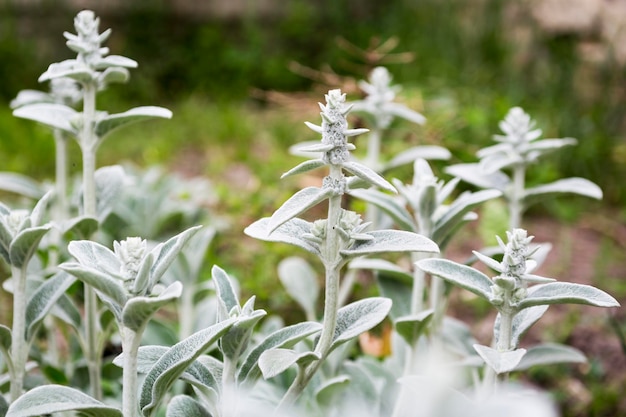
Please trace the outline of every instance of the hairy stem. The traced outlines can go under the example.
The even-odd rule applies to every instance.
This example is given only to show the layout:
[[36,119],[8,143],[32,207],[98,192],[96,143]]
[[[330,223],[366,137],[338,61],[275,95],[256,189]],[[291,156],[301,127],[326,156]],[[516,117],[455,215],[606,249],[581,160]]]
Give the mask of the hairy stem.
[[140,412],[138,405],[138,400],[137,396],[138,388],[138,378],[137,374],[138,362],[138,351],[140,344],[142,330],[136,332],[126,327],[121,328],[124,364],[123,371],[123,378],[122,409],[124,417],[140,417]]
[[[320,358],[309,365],[304,371],[300,371],[279,405],[279,410],[292,405],[298,398],[329,353],[334,336],[337,322],[337,313],[339,302],[340,280],[340,271],[343,264],[340,252],[340,236],[337,229],[341,214],[341,195],[333,195],[329,200],[326,230],[326,237],[322,249],[321,257],[325,268],[325,295],[323,325],[320,338],[315,348],[315,352]],[[330,176],[339,179],[343,177],[341,166],[331,165]]]
[[13,312],[12,335],[11,353],[12,367],[13,372],[11,376],[10,391],[11,401],[15,401],[22,393],[25,374],[25,368],[28,355],[28,344],[26,338],[26,306],[27,302],[26,297],[26,263],[22,268],[18,267],[12,266],[13,298]]
[[[86,83],[83,87],[83,128],[80,143],[82,152],[83,172],[83,215],[97,217],[95,174],[96,160],[96,149],[97,139],[94,134],[96,85],[91,83]],[[92,396],[97,399],[102,399],[101,378],[100,370],[101,366],[101,352],[98,346],[98,327],[97,298],[95,292],[89,285],[85,285],[84,291],[85,307],[85,327],[87,352],[84,353],[87,359],[91,385]]]

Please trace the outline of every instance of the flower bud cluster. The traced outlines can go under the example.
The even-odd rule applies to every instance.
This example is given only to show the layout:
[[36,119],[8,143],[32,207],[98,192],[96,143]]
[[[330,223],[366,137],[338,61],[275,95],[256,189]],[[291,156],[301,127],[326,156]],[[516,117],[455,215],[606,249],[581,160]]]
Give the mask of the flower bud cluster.
[[306,124],[313,130],[322,134],[322,145],[327,145],[322,159],[326,164],[335,165],[343,165],[350,157],[350,151],[354,149],[354,145],[348,142],[347,137],[356,135],[368,131],[365,129],[348,129],[348,121],[345,116],[350,112],[351,106],[346,105],[346,95],[338,90],[331,90],[325,95],[326,99],[326,105],[320,103],[322,121],[322,125],[318,126],[311,123]]
[[492,302],[496,305],[502,305],[507,297],[508,303],[514,306],[527,296],[526,283],[523,279],[527,272],[527,262],[532,254],[529,246],[534,236],[527,236],[527,231],[523,229],[515,229],[511,232],[507,231],[508,242],[505,244],[499,239],[499,243],[504,251],[503,259],[500,264],[501,274],[494,278],[495,285],[492,286]]
[[341,178],[336,178],[329,176],[324,177],[322,185],[322,188],[326,189],[328,188],[332,189],[335,195],[342,195],[346,192],[348,187],[346,178],[342,174]]
[[139,237],[130,237],[125,240],[120,242],[114,242],[114,251],[120,261],[120,273],[126,281],[131,282],[136,278],[143,260],[147,253],[147,244],[146,240]]
[[11,210],[9,214],[4,215],[2,221],[6,224],[9,231],[13,236],[17,235],[23,228],[24,230],[24,224],[28,219],[30,217],[30,213],[26,210]]
[[346,116],[350,110],[350,106],[345,105],[346,95],[341,93],[340,89],[330,90],[325,96],[326,100],[326,105],[320,104],[322,120],[321,128],[322,144],[333,145],[333,148],[324,153],[323,159],[325,163],[333,165],[340,165],[348,161],[350,154],[346,134],[348,130],[348,124]]
[[68,47],[78,53],[78,61],[85,63],[89,67],[94,68],[104,56],[108,54],[109,49],[100,45],[109,37],[111,32],[109,29],[101,34],[98,34],[100,19],[96,17],[93,11],[87,10],[83,10],[77,14],[74,20],[74,24],[77,34],[75,35],[66,32],[64,35],[68,39],[67,44]]
[[372,240],[373,236],[364,232],[371,224],[371,222],[363,223],[361,215],[353,211],[346,210],[342,209],[337,228],[340,236],[345,242],[349,242],[348,246],[355,241],[361,241]]

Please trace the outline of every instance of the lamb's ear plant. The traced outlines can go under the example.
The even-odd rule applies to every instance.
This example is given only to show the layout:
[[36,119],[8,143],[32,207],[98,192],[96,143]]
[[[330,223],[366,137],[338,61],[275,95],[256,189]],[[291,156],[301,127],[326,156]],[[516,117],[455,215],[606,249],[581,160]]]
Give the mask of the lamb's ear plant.
[[[602,191],[597,185],[586,179],[575,177],[563,179],[547,184],[526,188],[526,175],[527,169],[545,155],[567,146],[577,144],[574,138],[540,139],[543,130],[535,128],[536,123],[519,107],[513,107],[499,124],[504,135],[495,135],[494,139],[500,143],[479,150],[477,156],[481,159],[478,163],[456,164],[445,169],[448,173],[481,188],[493,188],[501,191],[508,204],[509,214],[509,230],[520,227],[524,211],[531,205],[550,197],[563,193],[572,193],[598,199],[602,199]],[[503,171],[510,170],[510,175]]]
[[415,124],[422,125],[426,122],[426,118],[421,114],[400,103],[395,101],[396,95],[400,90],[400,85],[391,85],[392,79],[391,75],[385,67],[380,66],[372,69],[368,81],[362,80],[357,84],[366,94],[364,99],[352,102],[354,112],[363,115],[369,123],[366,124],[372,127],[367,135],[368,140],[366,149],[367,153],[363,163],[377,172],[383,172],[402,165],[410,163],[419,158],[428,159],[450,159],[450,152],[445,148],[433,145],[425,145],[412,147],[396,155],[390,161],[383,162],[381,151],[384,135],[395,119],[402,119]]
[[[113,314],[118,327],[124,353],[122,411],[125,417],[139,416],[137,395],[138,389],[138,351],[143,333],[152,315],[164,305],[179,297],[182,291],[182,284],[176,281],[165,288],[159,286],[160,279],[191,236],[198,231],[198,227],[194,227],[179,234],[149,250],[146,241],[137,237],[132,237],[120,242],[114,242],[114,252],[99,243],[91,241],[74,241],[69,244],[69,251],[76,261],[62,264],[60,268],[93,288],[101,300]],[[12,403],[8,415],[34,415],[32,414],[20,414],[38,396],[59,397],[67,401],[74,397],[74,407],[70,409],[67,402],[57,407],[51,404],[47,412],[56,412],[68,410],[79,410],[97,401],[91,397],[84,397],[65,387],[48,386],[46,392],[30,391]],[[105,340],[98,340],[98,344],[103,344]]]
[[[37,121],[76,138],[82,152],[82,215],[89,218],[97,218],[96,173],[96,151],[109,134],[118,128],[129,123],[152,118],[171,118],[171,112],[165,108],[151,106],[135,108],[122,113],[112,114],[96,110],[96,94],[112,83],[124,83],[130,78],[128,68],[135,68],[138,64],[133,60],[119,55],[109,55],[109,49],[102,46],[111,33],[110,29],[99,34],[99,20],[92,11],[85,10],[78,13],[74,20],[76,34],[65,32],[66,44],[71,50],[77,53],[77,57],[52,64],[39,78],[40,82],[63,78],[69,78],[80,84],[83,104],[82,113],[62,103],[36,103],[20,107],[13,112],[16,116]],[[85,330],[87,343],[85,353],[89,367],[91,385],[93,396],[97,399],[101,398],[101,352],[98,347],[97,297],[90,285],[85,285]]]
[[585,360],[584,356],[578,351],[569,347],[555,344],[543,344],[526,349],[518,347],[522,335],[536,322],[540,319],[550,305],[571,303],[603,307],[618,307],[619,303],[609,294],[592,286],[558,281],[533,274],[536,264],[531,258],[532,252],[530,245],[532,238],[524,229],[514,229],[507,233],[507,242],[497,239],[504,253],[503,261],[499,262],[478,252],[474,254],[486,265],[499,273],[492,278],[477,270],[468,266],[443,259],[427,259],[417,262],[417,266],[424,271],[470,291],[488,301],[498,312],[494,327],[494,346],[475,345],[474,349],[487,366],[483,381],[488,392],[493,391],[494,375],[504,376],[513,371],[526,369],[532,365],[560,362],[579,362]]
[[[358,301],[339,309],[339,287],[341,270],[352,258],[388,252],[423,252],[438,253],[438,248],[434,242],[416,233],[396,230],[367,231],[368,224],[363,222],[358,214],[341,208],[342,195],[352,190],[351,184],[362,181],[395,193],[395,188],[372,169],[349,159],[350,151],[356,148],[346,138],[365,132],[365,129],[349,129],[346,117],[351,108],[345,104],[345,95],[339,90],[330,90],[326,96],[326,105],[320,104],[323,125],[319,126],[306,122],[307,126],[322,136],[321,143],[300,148],[300,152],[322,153],[322,157],[303,162],[283,175],[285,177],[325,166],[330,170],[321,187],[308,187],[297,192],[269,217],[258,221],[246,228],[245,233],[259,239],[293,244],[318,256],[325,268],[325,289],[323,318],[321,334],[313,349],[307,352],[298,352],[290,350],[268,350],[259,357],[259,365],[265,378],[271,378],[293,366],[297,366],[297,374],[279,407],[287,407],[296,401],[330,353],[338,347],[380,323],[389,312],[391,301],[384,298],[372,298]],[[328,218],[310,222],[296,217],[327,199],[328,203]],[[346,178],[344,172],[353,175]]]

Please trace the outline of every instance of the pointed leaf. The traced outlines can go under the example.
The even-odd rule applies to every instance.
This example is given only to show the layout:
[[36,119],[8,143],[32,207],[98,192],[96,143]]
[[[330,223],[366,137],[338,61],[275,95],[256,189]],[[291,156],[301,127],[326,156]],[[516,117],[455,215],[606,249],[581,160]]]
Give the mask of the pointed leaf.
[[269,231],[271,233],[288,221],[318,204],[331,196],[333,192],[330,188],[307,187],[299,191],[291,197],[278,208],[270,218]]
[[507,373],[513,371],[520,362],[526,353],[526,349],[519,349],[501,352],[486,346],[475,344],[474,348],[484,361],[490,367],[498,374]]
[[321,159],[312,159],[314,160],[309,160],[301,163],[295,167],[285,173],[281,177],[281,179],[290,176],[310,171],[326,165],[326,163]]
[[224,335],[220,341],[220,349],[224,355],[236,363],[239,357],[247,348],[254,327],[261,319],[267,315],[266,311],[262,310],[256,310],[248,315],[239,316],[236,324],[232,326],[230,330]]
[[317,389],[315,392],[315,397],[316,403],[323,407],[329,407],[337,403],[337,399],[338,395],[342,394],[351,382],[350,376],[345,375],[340,375],[324,381]]
[[472,252],[477,259],[488,267],[499,273],[503,272],[503,268],[500,262],[499,262],[492,258],[477,251],[472,251]]
[[22,231],[14,238],[9,247],[9,257],[12,265],[16,267],[21,267],[27,263],[31,259],[44,235],[50,230],[51,226],[49,224],[44,226],[29,228]]
[[64,263],[59,266],[59,268],[71,274],[83,282],[91,286],[100,294],[104,301],[109,301],[115,309],[113,312],[117,315],[121,313],[121,308],[125,305],[127,298],[127,292],[120,280],[113,278],[109,275],[93,268],[86,267],[76,263]]
[[218,266],[214,265],[211,272],[212,274],[212,278],[216,286],[216,291],[218,296],[225,307],[227,312],[229,312],[234,308],[239,308],[240,304],[233,285],[231,279],[225,271]]
[[126,83],[130,77],[130,73],[126,68],[120,67],[110,67],[103,71],[100,75],[98,80],[100,84],[104,85],[114,83]]
[[424,124],[426,122],[426,118],[421,114],[409,108],[402,104],[398,103],[391,102],[384,105],[384,111],[392,115],[406,120],[420,125]]
[[537,285],[529,288],[527,297],[518,303],[518,308],[522,309],[538,305],[564,304],[568,303],[573,304],[582,304],[603,307],[618,307],[621,305],[611,296],[605,292],[592,286],[580,284],[564,282],[552,282],[552,283]]
[[504,192],[511,181],[507,175],[501,172],[487,173],[482,170],[479,164],[475,163],[468,163],[466,164],[459,164],[450,166],[445,169],[445,172],[459,178],[464,181],[484,189],[496,189]]
[[551,151],[559,149],[566,146],[572,146],[577,144],[577,140],[573,138],[558,138],[556,139],[545,139],[537,141],[532,142],[527,145],[527,152],[534,151],[541,151],[542,156],[547,151]]
[[167,391],[178,377],[203,353],[223,335],[227,332],[237,319],[229,319],[197,332],[173,346],[156,362],[150,371],[146,376],[141,390],[140,407],[145,416],[149,416],[158,405]]
[[360,334],[373,328],[383,321],[390,311],[392,303],[390,299],[379,297],[373,297],[354,302],[339,309],[337,313],[337,323],[330,351],[334,349],[340,345],[360,335]]
[[245,234],[251,237],[265,241],[286,243],[297,246],[311,253],[319,255],[319,246],[308,240],[302,238],[303,235],[310,233],[312,224],[304,220],[297,218],[292,219],[271,232],[270,226],[271,218],[263,218],[253,223],[244,230]]
[[131,297],[124,306],[122,312],[122,324],[126,327],[136,332],[144,327],[153,315],[160,307],[181,296],[183,288],[181,283],[177,281],[168,286],[165,290],[156,297]]
[[374,171],[366,166],[354,161],[348,161],[343,164],[343,168],[358,177],[372,185],[377,186],[385,190],[395,193],[397,192],[395,187]]
[[128,124],[155,118],[161,118],[170,119],[173,113],[169,110],[161,107],[153,106],[144,106],[142,107],[137,107],[122,113],[108,115],[96,123],[95,132],[98,137],[102,139],[115,130],[123,126]]
[[282,328],[269,335],[258,345],[253,349],[250,352],[239,369],[237,380],[241,383],[247,381],[254,381],[259,377],[260,371],[258,367],[258,361],[263,352],[276,348],[290,348],[300,341],[320,331],[322,327],[321,324],[314,322],[304,322]]
[[96,206],[98,220],[102,222],[106,219],[113,209],[115,203],[119,200],[124,184],[126,176],[123,168],[119,165],[100,167],[95,173],[97,208]]
[[57,129],[74,135],[78,133],[72,123],[80,114],[70,107],[61,104],[51,103],[38,103],[21,107],[13,111],[14,116],[38,122],[55,129]]
[[49,65],[48,69],[39,77],[38,81],[41,82],[48,81],[57,78],[70,78],[79,82],[89,82],[93,80],[96,73],[84,64],[79,62],[75,59],[69,59],[67,60]]
[[182,232],[172,237],[165,242],[160,244],[151,251],[154,256],[154,262],[150,271],[150,287],[154,286],[161,278],[165,272],[170,266],[188,241],[202,226],[195,226],[189,228]]
[[374,239],[363,241],[358,241],[352,245],[349,249],[339,251],[343,257],[347,259],[359,256],[381,253],[394,252],[414,252],[439,253],[439,249],[437,245],[429,239],[416,233],[397,230],[380,230],[376,231],[368,232]]
[[530,348],[519,363],[514,370],[518,371],[525,370],[533,366],[540,365],[547,365],[561,363],[586,363],[587,360],[584,354],[579,350],[572,347],[560,344],[547,343],[534,346]]
[[489,300],[492,292],[491,289],[492,281],[483,273],[473,268],[444,259],[436,259],[432,258],[419,261],[415,264],[422,270],[432,275],[442,278],[451,283],[457,285]]
[[[215,393],[220,392],[220,385],[210,369],[203,363],[202,359],[209,357],[202,356],[197,359],[180,375],[180,379],[196,387],[202,387],[210,389]],[[138,351],[137,356],[138,363],[137,370],[138,374],[145,374],[149,373],[155,363],[159,361],[168,351],[170,347],[162,346],[152,346],[141,346]],[[114,358],[113,363],[119,367],[123,367],[123,353]]]
[[32,179],[24,175],[11,172],[0,172],[0,190],[14,193],[33,199],[39,199],[44,195],[44,191],[41,185]]
[[508,168],[513,166],[525,162],[522,156],[516,153],[506,152],[501,152],[499,153],[495,153],[491,155],[483,157],[479,163],[480,168],[485,174],[490,175],[496,173],[501,172],[502,169]]
[[305,365],[320,358],[316,352],[303,352],[299,353],[290,349],[274,348],[263,352],[259,358],[258,365],[263,375],[264,379],[268,379],[280,374],[293,365],[297,364],[301,364]]
[[96,64],[96,69],[102,69],[111,67],[115,67],[136,68],[138,65],[138,63],[132,59],[123,56],[115,55],[109,55],[100,59]]
[[327,144],[319,142],[315,142],[310,144],[301,144],[293,148],[294,154],[298,155],[300,153],[318,153],[327,152],[333,149],[336,146],[332,144]]
[[42,283],[28,301],[26,309],[26,330],[27,328],[26,340],[31,340],[38,327],[57,301],[75,281],[74,277],[65,272],[59,272]]
[[191,397],[186,395],[177,395],[172,398],[168,404],[166,412],[166,417],[211,417],[212,415],[197,401]]
[[79,216],[62,223],[61,227],[63,235],[66,237],[73,235],[81,239],[87,239],[93,235],[98,229],[99,223],[97,218],[89,216]]
[[415,344],[421,336],[426,331],[431,319],[433,315],[433,310],[426,310],[416,315],[398,317],[394,322],[396,330],[401,337],[411,346],[414,346]]
[[411,215],[394,197],[374,189],[357,189],[347,192],[351,195],[367,202],[373,204],[381,209],[391,217],[402,230],[411,231],[417,231],[417,227]]
[[315,317],[316,304],[319,294],[319,285],[316,273],[307,261],[298,257],[290,257],[281,261],[278,266],[278,272],[279,278],[289,295],[302,306],[308,317],[312,319]]
[[82,266],[100,270],[108,275],[121,279],[120,272],[121,264],[115,253],[103,245],[87,240],[73,241],[69,243],[68,248],[69,252],[78,262]]
[[349,263],[348,268],[353,269],[369,270],[383,272],[387,276],[391,276],[400,281],[410,284],[413,278],[408,272],[396,264],[383,259],[371,258],[357,258]]
[[600,200],[603,195],[602,190],[595,184],[587,179],[574,177],[560,180],[547,184],[528,189],[525,190],[523,200],[525,206],[529,206],[543,199],[548,198],[561,193],[569,193],[576,194]]
[[51,314],[62,321],[71,326],[76,330],[80,330],[81,326],[81,315],[78,309],[72,300],[66,295],[62,295],[57,301],[57,303],[53,307]]
[[45,385],[34,388],[21,396],[11,404],[5,417],[32,417],[70,411],[78,411],[82,416],[97,417],[122,417],[121,411],[113,407],[108,406],[98,401],[76,389],[58,385]]
[[448,160],[451,156],[450,151],[443,147],[426,145],[424,146],[416,146],[399,153],[384,166],[384,171],[411,163],[418,159],[435,160]]
[[445,240],[448,236],[463,219],[468,212],[484,202],[502,196],[502,192],[494,189],[489,190],[483,190],[472,193],[465,193],[458,198],[450,205],[442,216],[436,220],[433,233],[433,240],[439,244]]
[[50,190],[36,203],[30,215],[31,227],[37,227],[42,225],[48,207],[54,196],[54,190]]

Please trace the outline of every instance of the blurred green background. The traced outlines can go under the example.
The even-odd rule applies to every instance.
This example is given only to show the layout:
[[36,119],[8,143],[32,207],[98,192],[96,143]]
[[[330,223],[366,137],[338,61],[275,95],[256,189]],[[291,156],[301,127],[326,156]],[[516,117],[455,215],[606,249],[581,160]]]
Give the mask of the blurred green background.
[[[114,29],[107,44],[113,54],[128,56],[140,62],[128,85],[113,86],[99,97],[99,108],[115,113],[139,105],[162,105],[174,110],[174,119],[129,127],[107,141],[99,154],[99,166],[127,160],[141,166],[160,164],[187,175],[204,175],[213,182],[218,199],[213,211],[227,218],[232,226],[218,235],[209,259],[236,273],[270,311],[293,314],[286,295],[280,290],[274,273],[278,260],[294,253],[292,248],[269,245],[243,237],[242,228],[276,208],[302,184],[277,178],[300,160],[287,154],[288,145],[317,138],[301,122],[318,120],[316,105],[327,89],[340,87],[356,98],[355,80],[363,79],[374,64],[384,62],[402,89],[400,99],[429,118],[424,129],[394,123],[384,150],[390,155],[414,144],[440,144],[451,149],[455,162],[474,162],[476,150],[491,143],[499,122],[511,106],[522,106],[537,122],[546,137],[576,137],[580,144],[543,161],[530,173],[529,182],[542,183],[568,176],[582,176],[599,184],[606,194],[602,203],[567,196],[534,208],[528,223],[542,228],[534,233],[562,248],[550,272],[567,281],[580,259],[588,261],[589,283],[601,287],[622,301],[626,300],[626,186],[626,8],[621,2],[572,0],[525,1],[521,0],[341,0],[87,1],[35,1],[3,0],[0,6],[0,170],[21,172],[39,179],[52,178],[54,144],[47,129],[13,117],[8,105],[21,89],[47,89],[36,80],[50,63],[74,57],[64,44],[63,31],[74,32],[72,20],[78,10],[88,7],[101,17],[101,29]],[[606,352],[595,346],[584,351],[592,356],[587,368],[558,367],[534,372],[532,381],[552,389],[561,397],[565,416],[613,416],[626,414],[624,357],[626,316],[623,308],[611,315],[600,315],[583,323],[592,334],[574,333],[582,318],[575,308],[563,319],[562,332],[543,334],[560,342],[579,343],[597,337],[610,343],[616,369],[607,369]],[[481,246],[471,240],[493,231],[488,222],[465,237],[466,253]],[[71,155],[75,172],[81,169],[76,146]],[[483,217],[497,219],[498,206],[487,209]],[[386,56],[375,46],[397,44]],[[556,220],[557,225],[541,223],[547,218]]]

